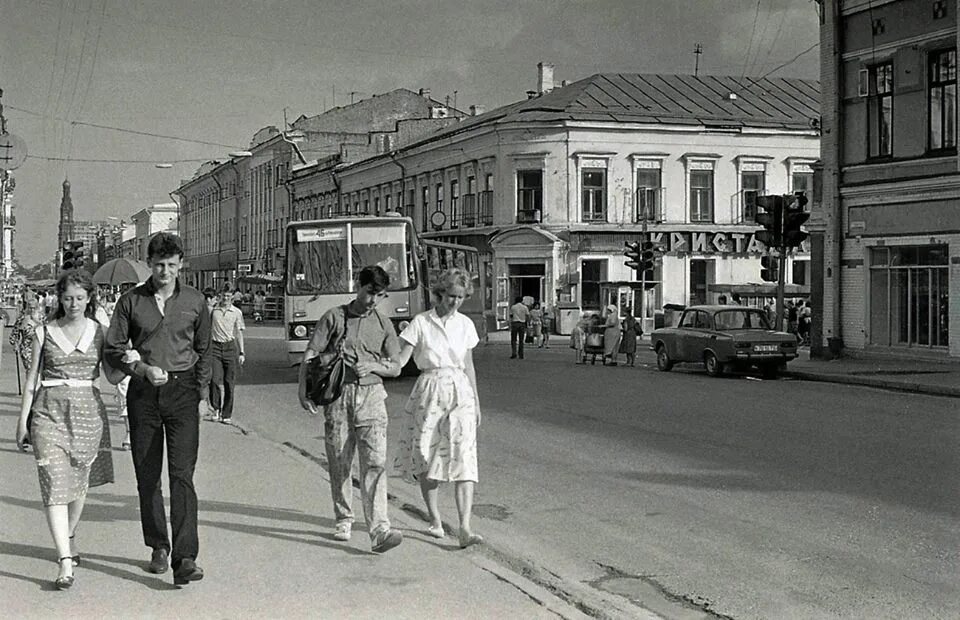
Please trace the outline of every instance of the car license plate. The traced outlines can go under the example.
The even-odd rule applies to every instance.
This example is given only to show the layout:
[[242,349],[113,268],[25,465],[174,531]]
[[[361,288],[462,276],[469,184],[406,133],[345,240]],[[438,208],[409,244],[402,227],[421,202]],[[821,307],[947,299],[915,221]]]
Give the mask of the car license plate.
[[767,344],[763,345],[754,345],[754,351],[760,353],[773,352],[777,352],[779,349],[778,345]]

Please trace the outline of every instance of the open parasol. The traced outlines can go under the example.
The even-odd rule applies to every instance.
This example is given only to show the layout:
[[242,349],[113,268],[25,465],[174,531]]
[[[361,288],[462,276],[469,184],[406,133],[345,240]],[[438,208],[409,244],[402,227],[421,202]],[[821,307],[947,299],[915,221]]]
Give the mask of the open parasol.
[[151,276],[150,268],[146,263],[126,258],[116,258],[107,262],[98,269],[93,276],[95,284],[117,286],[130,283],[141,283]]

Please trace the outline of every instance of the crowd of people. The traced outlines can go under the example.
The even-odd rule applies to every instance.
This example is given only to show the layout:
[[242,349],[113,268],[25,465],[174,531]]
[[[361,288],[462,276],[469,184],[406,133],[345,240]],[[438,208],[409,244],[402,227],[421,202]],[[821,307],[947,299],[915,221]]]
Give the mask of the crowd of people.
[[[127,437],[135,471],[144,544],[151,550],[147,570],[160,575],[172,568],[174,584],[183,586],[202,579],[205,571],[198,565],[198,501],[193,482],[198,453],[201,402],[213,402],[218,420],[230,423],[234,397],[232,380],[243,361],[243,318],[228,287],[213,296],[181,283],[178,277],[184,250],[179,236],[159,232],[146,248],[152,276],[117,297],[100,296],[87,271],[65,271],[57,281],[52,312],[44,313],[46,296],[26,295],[16,334],[16,351],[27,372],[15,438],[20,449],[32,448],[37,465],[41,499],[58,559],[56,589],[70,589],[81,561],[75,540],[89,488],[115,481],[109,424],[97,380],[103,375],[112,385],[127,384],[122,404],[128,413]],[[445,538],[439,510],[439,486],[452,481],[460,520],[457,538],[462,549],[484,541],[470,526],[474,489],[478,479],[477,432],[481,415],[472,351],[480,340],[473,322],[457,310],[473,292],[471,274],[458,268],[446,270],[432,287],[433,308],[416,316],[399,335],[376,305],[386,297],[390,277],[381,267],[369,266],[359,272],[356,298],[329,311],[319,321],[302,360],[298,395],[301,406],[314,415],[322,412],[338,540],[349,541],[353,525],[351,463],[359,451],[362,501],[373,553],[382,553],[402,543],[402,534],[390,526],[387,507],[386,393],[381,378],[397,376],[411,358],[422,371],[405,405],[396,468],[419,484],[430,519],[426,534]],[[344,370],[340,393],[320,406],[309,388],[308,370],[339,361]],[[160,481],[165,452],[170,483],[170,531]],[[211,386],[220,393],[211,398]]]

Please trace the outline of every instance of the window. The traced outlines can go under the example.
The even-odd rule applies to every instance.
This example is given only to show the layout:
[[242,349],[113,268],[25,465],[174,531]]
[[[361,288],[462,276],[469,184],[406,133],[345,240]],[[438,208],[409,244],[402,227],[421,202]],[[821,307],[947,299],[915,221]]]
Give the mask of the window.
[[384,199],[384,207],[386,212],[390,212],[392,207],[391,204],[391,195],[389,194],[385,194]]
[[744,221],[754,222],[756,219],[756,199],[759,195],[763,195],[765,191],[765,173],[762,171],[743,171],[741,174],[742,204],[742,213]]
[[892,155],[892,139],[893,89],[893,62],[872,67],[869,71],[869,77],[870,95],[868,105],[868,119],[869,157],[886,157]]
[[690,222],[713,222],[714,218],[713,191],[714,170],[691,170],[690,175]]
[[792,192],[794,193],[803,192],[808,199],[812,199],[813,195],[813,174],[809,172],[794,172],[792,175]]
[[380,215],[381,214],[380,207],[380,198],[381,197],[378,196],[374,197],[374,212],[372,212],[376,215]]
[[932,54],[930,58],[929,103],[929,150],[956,149],[956,121],[957,107],[956,103],[957,89],[956,60],[956,50],[952,49]]
[[422,203],[423,225],[423,230],[428,230],[429,220],[431,212],[429,206],[429,186],[423,186],[421,192],[422,190]]
[[438,183],[436,186],[436,211],[443,212],[444,192],[444,187],[442,183]]
[[450,220],[452,225],[456,226],[459,222],[458,218],[459,214],[459,180],[451,180],[450,185],[450,206],[451,210],[450,215]]
[[582,200],[582,220],[587,221],[606,221],[606,169],[596,168],[584,168],[581,172]]
[[637,171],[637,212],[636,217],[637,221],[662,221],[662,205],[661,172],[660,168],[644,168]]
[[581,305],[583,309],[590,309],[597,310],[601,309],[600,282],[606,280],[607,260],[581,260]]
[[517,172],[517,208],[518,222],[539,222],[542,214],[542,181],[543,175],[542,170],[522,170]]
[[809,261],[805,260],[792,260],[792,283],[798,285],[805,285],[809,284],[807,275],[809,271]]
[[875,247],[870,252],[869,302],[870,306],[870,342],[877,345],[896,346],[947,347],[949,343],[949,251],[946,245]]

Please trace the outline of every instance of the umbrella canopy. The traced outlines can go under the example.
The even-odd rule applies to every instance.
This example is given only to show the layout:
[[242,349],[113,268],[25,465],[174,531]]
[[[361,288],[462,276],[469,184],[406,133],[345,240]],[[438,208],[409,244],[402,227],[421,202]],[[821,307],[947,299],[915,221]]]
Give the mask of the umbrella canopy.
[[117,286],[130,283],[141,283],[151,276],[151,269],[146,263],[126,258],[116,258],[107,262],[98,269],[93,276],[95,284]]

